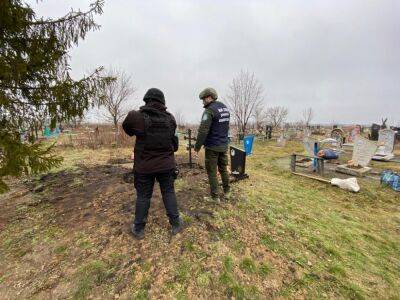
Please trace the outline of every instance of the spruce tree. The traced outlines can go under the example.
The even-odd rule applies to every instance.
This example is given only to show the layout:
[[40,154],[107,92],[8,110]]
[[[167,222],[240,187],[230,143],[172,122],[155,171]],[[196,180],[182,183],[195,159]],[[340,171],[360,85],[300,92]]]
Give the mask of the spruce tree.
[[[55,127],[58,122],[68,121],[76,117],[83,117],[85,111],[99,99],[101,89],[109,79],[101,77],[101,68],[96,69],[90,74],[78,80],[74,80],[70,74],[69,58],[68,51],[72,47],[78,45],[79,40],[84,39],[88,31],[99,29],[99,25],[94,22],[94,15],[102,13],[103,1],[99,0],[93,3],[86,12],[72,10],[63,17],[56,19],[39,18],[28,4],[19,0],[0,0],[0,192],[4,192],[8,188],[4,180],[6,176],[13,176],[18,177],[24,174],[34,174],[47,171],[61,163],[61,158],[55,155],[53,147],[46,146],[37,139],[37,133],[44,120],[50,120],[51,128]],[[28,140],[21,140],[21,130],[27,131]]]

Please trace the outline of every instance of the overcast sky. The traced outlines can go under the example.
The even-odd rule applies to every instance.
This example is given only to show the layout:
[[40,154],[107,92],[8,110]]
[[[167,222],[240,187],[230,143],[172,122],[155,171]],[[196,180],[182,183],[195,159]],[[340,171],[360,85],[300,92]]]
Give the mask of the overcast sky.
[[[199,121],[203,109],[197,94],[205,87],[210,86],[215,88],[223,99],[233,78],[243,69],[254,73],[265,89],[264,102],[266,107],[279,105],[289,107],[289,121],[299,121],[303,108],[312,107],[315,112],[314,123],[363,123],[380,122],[382,117],[389,117],[388,125],[400,125],[400,1],[396,0],[354,0],[252,1],[150,1],[106,0],[103,14],[95,18],[102,28],[89,34],[71,53],[71,64],[74,76],[80,76],[100,65],[117,67],[132,75],[138,90],[132,102],[141,105],[144,93],[148,88],[157,87],[164,91],[168,107],[171,112],[181,111],[187,120],[193,122]],[[64,15],[70,8],[86,10],[90,1],[45,0],[38,3],[32,0],[31,5],[37,9],[37,15],[53,17]]]

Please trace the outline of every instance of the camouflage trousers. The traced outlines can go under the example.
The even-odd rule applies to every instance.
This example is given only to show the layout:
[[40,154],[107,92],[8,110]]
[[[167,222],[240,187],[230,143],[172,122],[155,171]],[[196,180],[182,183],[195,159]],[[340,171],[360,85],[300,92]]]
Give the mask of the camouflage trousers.
[[229,192],[230,187],[229,184],[229,174],[227,168],[229,162],[228,159],[227,151],[223,152],[219,152],[208,149],[205,149],[205,165],[208,177],[210,188],[212,198],[218,196],[218,184],[217,169],[221,176],[223,187],[224,193]]

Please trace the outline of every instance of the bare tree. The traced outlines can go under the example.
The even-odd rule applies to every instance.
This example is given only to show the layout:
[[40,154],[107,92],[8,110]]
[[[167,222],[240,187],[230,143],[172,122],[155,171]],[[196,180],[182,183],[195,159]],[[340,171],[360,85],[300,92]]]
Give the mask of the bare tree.
[[266,118],[269,123],[271,123],[272,128],[280,128],[286,119],[288,114],[288,109],[284,107],[280,106],[274,106],[276,107],[271,107],[267,109],[266,114]]
[[102,104],[106,110],[105,116],[108,121],[112,122],[118,134],[118,124],[122,118],[128,112],[127,103],[129,99],[133,96],[136,90],[133,84],[131,76],[120,70],[115,69],[111,69],[107,72],[106,76],[111,77],[115,79],[107,84],[104,89],[104,98]]
[[313,110],[310,106],[309,108],[303,110],[302,115],[302,120],[305,127],[308,127],[310,124],[314,116]]
[[178,128],[184,128],[186,126],[186,122],[184,117],[184,113],[183,115],[182,111],[178,110],[174,115]]
[[260,105],[259,109],[256,109],[253,114],[255,128],[257,131],[261,131],[263,130],[264,122],[265,124],[266,115],[263,107]]
[[230,90],[227,96],[227,104],[230,109],[240,133],[245,134],[249,120],[256,110],[259,110],[262,104],[263,96],[263,87],[255,77],[254,73],[250,73],[242,70],[236,78],[234,78],[230,86],[229,85]]

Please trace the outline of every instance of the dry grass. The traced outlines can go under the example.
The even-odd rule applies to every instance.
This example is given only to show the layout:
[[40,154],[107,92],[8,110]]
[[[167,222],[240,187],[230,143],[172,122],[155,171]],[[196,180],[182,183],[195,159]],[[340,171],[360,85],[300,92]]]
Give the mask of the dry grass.
[[[274,147],[275,142],[256,142],[253,156],[248,158],[247,170],[251,179],[234,184],[234,198],[219,205],[203,202],[202,197],[207,194],[206,175],[200,170],[183,170],[184,176],[176,181],[177,194],[187,227],[184,232],[172,238],[168,231],[169,227],[157,187],[151,207],[145,240],[137,242],[128,234],[133,212],[133,187],[122,182],[121,175],[130,169],[108,163],[112,158],[129,158],[131,148],[109,149],[63,149],[64,165],[42,181],[37,178],[25,183],[15,181],[9,194],[1,196],[0,221],[0,293],[4,299],[27,298],[104,298],[138,299],[157,298],[250,299],[281,298],[400,298],[400,235],[399,194],[372,181],[361,180],[361,193],[354,194],[316,182],[293,176],[276,164],[277,158],[284,157],[295,151],[303,151],[300,144],[290,141],[285,148]],[[45,189],[40,193],[30,193],[27,188],[44,183]]]

